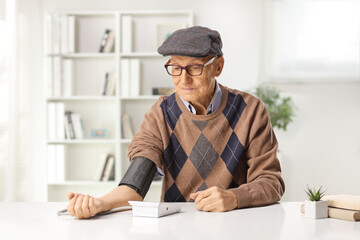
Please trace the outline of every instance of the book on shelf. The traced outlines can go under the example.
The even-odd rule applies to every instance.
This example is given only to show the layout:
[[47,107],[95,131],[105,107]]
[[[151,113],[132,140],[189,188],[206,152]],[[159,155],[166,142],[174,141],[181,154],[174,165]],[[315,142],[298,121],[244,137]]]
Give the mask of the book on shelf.
[[64,103],[48,103],[47,106],[47,127],[48,139],[53,140],[61,140],[65,138],[65,132],[64,119],[65,107]]
[[115,180],[115,157],[111,154],[102,154],[101,160],[99,162],[98,172],[97,173],[95,177],[96,177],[96,180],[105,181],[111,181]]
[[126,97],[124,96],[129,96],[130,84],[129,86],[130,78],[130,60],[128,59],[121,59],[121,72],[120,70],[121,76],[121,96]]
[[105,31],[102,37],[100,44],[99,51],[100,53],[111,52],[113,51],[115,39],[114,40],[115,36],[113,31],[109,29],[105,29]]
[[132,16],[122,16],[121,23],[121,32],[122,40],[121,51],[124,53],[131,53],[132,51]]
[[66,178],[65,173],[66,153],[67,149],[65,145],[48,145],[47,148],[47,178],[49,183],[62,182],[64,182]]
[[140,60],[138,59],[122,59],[121,62],[121,96],[124,97],[135,96],[139,96],[140,92],[140,78],[141,72],[140,74],[141,69]]
[[105,75],[105,79],[103,88],[102,93],[103,96],[111,96],[115,95],[115,85],[116,87],[115,73],[113,72],[106,72]]
[[48,61],[49,66],[48,81],[49,96],[72,96],[74,89],[74,61],[70,59],[62,59],[59,57],[54,57],[52,60]]
[[60,47],[61,53],[73,53],[75,50],[75,16],[61,15],[60,18]]
[[74,113],[71,111],[65,111],[64,122],[65,127],[66,139],[83,139],[84,137],[84,133],[83,124],[80,116],[78,113]]
[[[354,210],[339,208],[329,206],[328,209],[328,214],[329,218],[333,218],[342,220],[353,221],[360,221],[360,210]],[[300,209],[302,213],[305,213],[305,204],[301,204],[301,208]]]
[[139,96],[140,94],[140,60],[135,58],[130,60],[130,95],[133,96]]
[[60,23],[60,15],[58,14],[52,14],[47,16],[46,19],[46,23],[47,27],[45,28],[47,32],[46,31],[47,42],[49,43],[47,49],[47,53],[54,54],[58,54],[61,52],[60,47],[61,42],[60,37],[60,30],[61,32]]
[[62,59],[59,57],[54,57],[53,59],[52,80],[51,78],[53,89],[53,96],[62,96],[63,92],[62,90],[63,82],[62,75],[63,77],[62,70]]
[[61,91],[61,95],[64,96],[71,96],[73,95],[74,83],[74,61],[70,59],[65,59],[63,60],[62,61],[62,74],[61,79],[62,77],[61,84],[62,82]]
[[79,114],[77,113],[71,113],[71,118],[73,125],[75,134],[75,138],[78,139],[82,139],[84,138],[83,133],[83,126],[82,121]]
[[46,52],[51,54],[70,53],[75,52],[75,17],[66,15],[56,14],[51,14],[46,16],[45,20],[46,22],[45,33],[47,45],[46,46]]
[[134,135],[134,133],[132,125],[132,121],[130,115],[126,114],[123,114],[121,122],[122,128],[122,138],[127,139],[132,139]]
[[104,53],[109,53],[114,51],[115,35],[114,31],[110,31],[108,38],[104,47],[103,50]]
[[174,88],[152,88],[152,94],[155,95],[170,95],[176,91],[176,89]]

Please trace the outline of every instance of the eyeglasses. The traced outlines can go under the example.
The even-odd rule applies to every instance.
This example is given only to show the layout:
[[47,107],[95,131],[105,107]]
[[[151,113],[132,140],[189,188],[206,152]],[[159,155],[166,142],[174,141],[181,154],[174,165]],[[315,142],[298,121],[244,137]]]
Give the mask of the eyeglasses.
[[[204,67],[210,64],[214,61],[215,57],[214,57],[204,64],[198,64],[188,65],[184,67],[177,65],[170,64],[166,64],[164,65],[166,70],[169,75],[174,76],[179,76],[182,74],[182,70],[184,70],[191,76],[198,76],[202,74],[203,70]],[[169,59],[168,63],[170,61]]]

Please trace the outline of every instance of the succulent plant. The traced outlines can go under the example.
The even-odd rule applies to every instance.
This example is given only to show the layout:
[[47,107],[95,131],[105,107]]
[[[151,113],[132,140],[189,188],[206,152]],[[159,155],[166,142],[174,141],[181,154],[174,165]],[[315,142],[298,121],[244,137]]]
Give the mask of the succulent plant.
[[310,188],[307,184],[307,190],[305,190],[305,191],[307,195],[309,200],[312,201],[320,201],[323,196],[324,196],[326,191],[321,191],[322,186],[317,190],[314,188]]

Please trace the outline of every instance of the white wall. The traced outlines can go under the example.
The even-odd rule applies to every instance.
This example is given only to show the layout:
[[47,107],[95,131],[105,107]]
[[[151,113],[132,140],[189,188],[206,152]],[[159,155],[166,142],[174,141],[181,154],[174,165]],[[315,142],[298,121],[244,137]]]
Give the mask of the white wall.
[[[278,132],[278,138],[284,155],[283,170],[286,183],[286,192],[284,200],[299,201],[304,199],[305,195],[303,191],[307,184],[316,186],[323,185],[329,193],[342,192],[360,194],[360,188],[356,188],[357,172],[360,166],[360,128],[356,123],[360,122],[360,84],[306,84],[302,85],[279,85],[285,94],[292,96],[298,108],[296,117],[286,133]],[[100,1],[78,0],[43,0],[39,7],[42,13],[67,10],[160,9],[193,9],[195,17],[195,24],[206,26],[217,30],[221,33],[224,45],[225,69],[218,81],[230,87],[241,89],[246,89],[256,84],[258,79],[263,27],[263,0],[185,0],[181,1],[149,0],[104,0]],[[36,171],[42,174],[32,174],[30,181],[36,190],[29,190],[29,196],[26,200],[45,200],[45,185],[43,176],[45,171],[43,164],[43,143],[39,137],[32,145],[34,150],[32,154],[35,166],[41,166]],[[43,80],[37,77],[42,75],[42,66],[40,62],[36,66],[37,70],[34,74],[34,104],[44,107],[43,98],[37,97],[43,95]],[[34,128],[40,131],[44,130],[43,108],[34,108]],[[34,49],[41,51],[42,42],[34,42]],[[45,135],[41,131],[40,136]]]
[[283,173],[286,184],[286,193],[283,200],[299,201],[304,199],[304,190],[307,184],[318,187],[322,186],[326,189],[328,194],[342,193],[355,194],[360,195],[360,177],[359,173],[360,165],[360,83],[331,83],[325,84],[323,83],[319,84],[304,84],[282,85],[276,86],[286,95],[292,96],[297,107],[296,116],[293,122],[286,133],[279,131],[277,135],[279,143],[279,147],[283,153]]

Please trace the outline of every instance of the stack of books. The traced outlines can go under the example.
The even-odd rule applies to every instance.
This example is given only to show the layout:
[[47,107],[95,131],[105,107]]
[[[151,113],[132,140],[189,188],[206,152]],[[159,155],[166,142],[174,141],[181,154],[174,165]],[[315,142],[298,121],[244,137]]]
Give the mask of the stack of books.
[[[340,194],[336,194],[338,195],[327,195],[322,198],[322,200],[326,200],[328,204],[328,215],[330,218],[334,218],[343,220],[352,221],[360,221],[360,196],[352,195]],[[304,204],[302,204],[301,207],[301,212],[304,213],[305,209]]]

